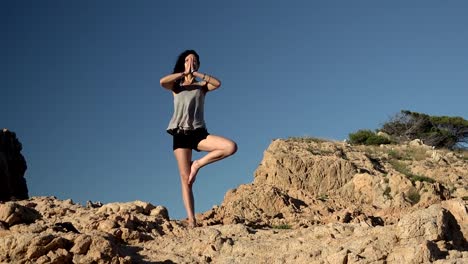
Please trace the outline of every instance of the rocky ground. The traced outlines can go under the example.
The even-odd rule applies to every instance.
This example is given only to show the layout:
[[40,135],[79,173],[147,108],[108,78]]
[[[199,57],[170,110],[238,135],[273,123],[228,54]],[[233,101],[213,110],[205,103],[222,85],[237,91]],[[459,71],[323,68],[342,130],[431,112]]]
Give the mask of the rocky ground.
[[416,140],[404,145],[370,146],[351,146],[345,143],[308,138],[275,139],[264,154],[264,158],[255,173],[253,182],[228,191],[222,204],[196,217],[202,226],[194,229],[186,228],[183,222],[169,219],[166,208],[142,202],[78,205],[69,200],[62,201],[51,197],[34,197],[28,200],[0,204],[0,263],[430,263],[468,263],[468,216],[467,212],[468,184],[468,153],[433,149]]

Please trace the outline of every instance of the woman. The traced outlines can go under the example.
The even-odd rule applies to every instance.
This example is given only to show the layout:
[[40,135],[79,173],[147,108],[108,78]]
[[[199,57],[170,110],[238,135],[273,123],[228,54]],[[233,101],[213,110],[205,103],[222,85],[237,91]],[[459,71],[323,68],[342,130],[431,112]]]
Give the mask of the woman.
[[[182,187],[182,194],[185,208],[187,212],[189,227],[196,227],[196,221],[194,213],[194,202],[192,186],[195,181],[199,169],[209,164],[227,157],[234,154],[237,150],[237,146],[235,142],[229,139],[219,136],[213,135],[208,133],[204,119],[204,99],[206,94],[220,87],[221,83],[218,79],[211,75],[198,72],[200,64],[199,55],[193,50],[187,50],[180,54],[174,67],[173,73],[161,78],[160,83],[162,87],[172,91],[174,98],[174,113],[166,131],[173,136],[173,150],[179,169]],[[205,151],[209,153],[197,160],[192,161],[192,149],[198,151]]]

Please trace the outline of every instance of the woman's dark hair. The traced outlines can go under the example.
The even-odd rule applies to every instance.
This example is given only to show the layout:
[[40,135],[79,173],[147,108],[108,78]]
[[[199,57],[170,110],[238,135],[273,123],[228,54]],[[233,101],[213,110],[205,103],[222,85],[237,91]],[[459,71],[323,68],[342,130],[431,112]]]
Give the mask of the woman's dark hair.
[[200,64],[199,55],[197,54],[195,50],[186,50],[179,55],[173,70],[173,73],[177,73],[184,72],[185,70],[185,65],[184,67],[185,59],[188,55],[193,54],[196,58],[198,62],[199,66]]

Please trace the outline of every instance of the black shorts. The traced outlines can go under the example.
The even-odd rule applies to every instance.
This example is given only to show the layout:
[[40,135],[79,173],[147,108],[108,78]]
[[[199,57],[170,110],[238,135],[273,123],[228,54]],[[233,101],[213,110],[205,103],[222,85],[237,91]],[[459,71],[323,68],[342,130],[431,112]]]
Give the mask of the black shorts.
[[206,139],[209,134],[206,128],[199,128],[191,131],[187,131],[184,133],[174,133],[173,136],[173,150],[177,149],[178,148],[182,148],[193,149],[199,152],[198,148],[197,147],[200,141]]

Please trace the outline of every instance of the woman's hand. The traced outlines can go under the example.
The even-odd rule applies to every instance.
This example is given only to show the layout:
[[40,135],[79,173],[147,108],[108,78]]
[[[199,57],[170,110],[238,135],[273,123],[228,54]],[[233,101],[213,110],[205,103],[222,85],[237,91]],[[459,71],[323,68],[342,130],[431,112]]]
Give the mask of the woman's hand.
[[184,74],[187,75],[196,71],[197,71],[198,67],[197,63],[194,60],[192,56],[189,56],[186,60],[184,66],[185,64],[185,69]]
[[184,77],[185,76],[191,73],[191,65],[187,63],[185,65]]
[[197,71],[196,71],[192,73],[193,75],[194,76],[203,80],[208,88],[209,91],[215,90],[221,86],[221,81],[216,78],[216,77],[203,73],[201,73]]
[[194,72],[198,71],[199,67],[198,62],[196,60],[192,60],[192,66],[191,71]]

